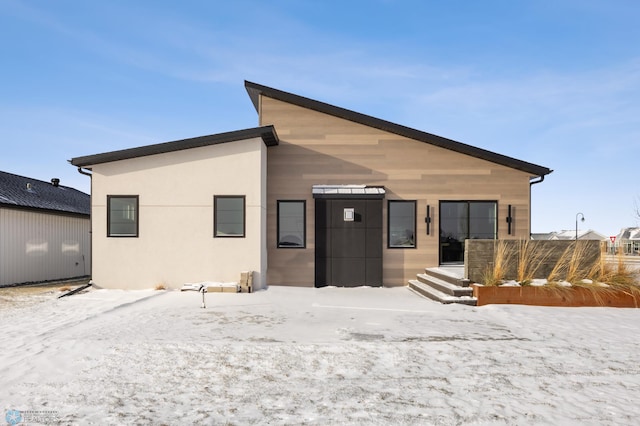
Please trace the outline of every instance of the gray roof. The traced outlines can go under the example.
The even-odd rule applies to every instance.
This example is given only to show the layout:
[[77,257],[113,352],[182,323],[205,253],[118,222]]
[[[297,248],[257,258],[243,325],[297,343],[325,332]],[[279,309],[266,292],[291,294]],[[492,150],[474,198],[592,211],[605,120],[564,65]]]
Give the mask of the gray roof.
[[80,167],[90,167],[92,165],[158,154],[224,143],[260,137],[267,146],[277,145],[280,142],[273,126],[259,127],[198,137],[144,146],[98,154],[72,158],[70,164]]
[[533,177],[542,177],[551,173],[551,169],[479,148],[439,136],[380,119],[353,111],[318,101],[251,82],[245,81],[245,87],[257,111],[259,111],[259,94],[275,99],[327,114],[378,129],[468,155],[506,166],[529,173]]
[[553,232],[549,233],[531,233],[530,236],[532,240],[551,240],[554,234]]
[[[576,232],[574,228],[573,230],[569,230],[553,231],[549,233],[531,233],[531,239],[536,240],[575,240],[576,236]],[[589,240],[604,241],[609,239],[607,237],[591,229],[586,230],[578,230],[578,239],[583,240]]]
[[640,228],[636,227],[630,227],[628,228],[623,228],[620,232],[617,237],[618,241],[629,240],[640,240]]
[[73,188],[60,185],[56,186],[52,183],[4,172],[0,171],[0,207],[6,207],[41,210],[55,212],[61,212],[85,215],[90,215],[90,196]]

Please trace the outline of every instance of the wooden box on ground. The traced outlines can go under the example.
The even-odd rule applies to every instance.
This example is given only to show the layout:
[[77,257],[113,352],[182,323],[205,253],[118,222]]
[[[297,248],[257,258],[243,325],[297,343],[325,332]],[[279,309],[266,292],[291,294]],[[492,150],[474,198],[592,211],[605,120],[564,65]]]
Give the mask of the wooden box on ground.
[[242,273],[241,271],[240,287],[240,291],[244,293],[252,293],[253,271],[243,271]]
[[234,293],[238,293],[239,291],[239,287],[237,284],[233,283],[223,283],[225,284],[213,285],[208,285],[207,288],[207,292],[209,293],[213,292]]

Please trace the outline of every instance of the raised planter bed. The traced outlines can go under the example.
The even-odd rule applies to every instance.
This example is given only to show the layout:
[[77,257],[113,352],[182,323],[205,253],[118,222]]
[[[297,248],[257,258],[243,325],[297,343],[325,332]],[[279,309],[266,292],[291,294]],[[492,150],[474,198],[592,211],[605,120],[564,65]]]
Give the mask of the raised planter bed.
[[581,287],[569,287],[561,289],[556,289],[545,286],[485,286],[473,284],[473,295],[477,300],[477,306],[492,304],[514,304],[546,306],[583,307],[592,306],[621,307],[636,308],[640,307],[640,296],[618,290],[607,289],[600,291],[595,291]]

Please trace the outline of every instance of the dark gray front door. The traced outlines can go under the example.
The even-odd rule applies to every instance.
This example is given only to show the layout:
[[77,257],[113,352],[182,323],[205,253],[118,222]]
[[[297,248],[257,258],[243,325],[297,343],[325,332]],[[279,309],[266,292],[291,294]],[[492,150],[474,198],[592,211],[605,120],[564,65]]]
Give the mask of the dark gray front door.
[[315,287],[332,286],[350,287],[361,286],[382,286],[382,199],[323,199],[317,198],[315,206],[315,228],[316,236],[315,259]]

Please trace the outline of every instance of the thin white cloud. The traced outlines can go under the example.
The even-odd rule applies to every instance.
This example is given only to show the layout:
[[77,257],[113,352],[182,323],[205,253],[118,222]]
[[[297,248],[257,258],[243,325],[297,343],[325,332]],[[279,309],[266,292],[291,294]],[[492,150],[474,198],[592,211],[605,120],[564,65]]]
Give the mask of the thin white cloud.
[[559,72],[513,76],[508,79],[494,80],[490,78],[457,81],[421,96],[416,96],[415,105],[419,110],[441,110],[456,111],[461,115],[472,116],[498,124],[524,126],[531,128],[543,126],[547,128],[547,132],[555,128],[592,128],[637,122],[640,110],[635,100],[640,92],[640,64],[636,61],[629,63],[600,69],[568,74]]
[[[0,106],[0,136],[4,140],[21,140],[27,149],[40,151],[47,150],[56,151],[65,150],[70,157],[93,153],[98,149],[108,150],[152,143],[158,141],[149,130],[134,127],[131,122],[124,122],[114,117],[91,112],[60,108],[56,106],[12,106]],[[50,142],[42,144],[43,140]],[[25,122],[27,116],[29,121]]]

